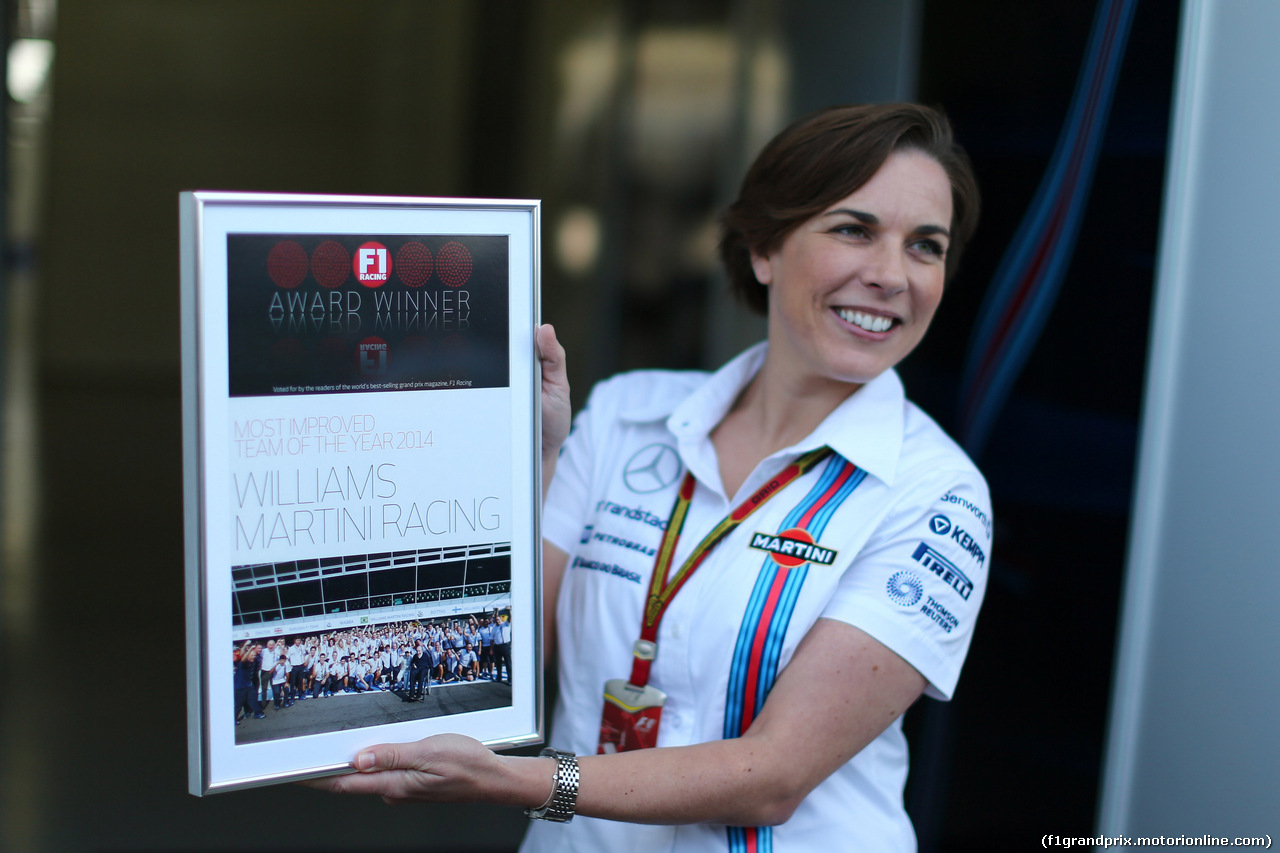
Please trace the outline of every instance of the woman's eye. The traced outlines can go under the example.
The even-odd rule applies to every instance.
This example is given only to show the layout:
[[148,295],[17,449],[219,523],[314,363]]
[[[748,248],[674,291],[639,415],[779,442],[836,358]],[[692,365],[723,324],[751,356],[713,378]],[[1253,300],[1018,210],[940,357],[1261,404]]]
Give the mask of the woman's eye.
[[917,250],[925,254],[941,258],[945,257],[945,247],[940,243],[931,239],[923,239],[917,241],[914,245]]
[[860,224],[853,223],[836,225],[831,232],[847,236],[861,237],[866,235],[867,231],[866,227]]

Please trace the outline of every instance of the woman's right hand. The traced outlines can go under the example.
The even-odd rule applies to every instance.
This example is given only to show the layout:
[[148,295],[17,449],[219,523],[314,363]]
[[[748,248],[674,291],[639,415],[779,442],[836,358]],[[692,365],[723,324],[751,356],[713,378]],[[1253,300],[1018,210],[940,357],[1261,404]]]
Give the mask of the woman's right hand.
[[542,324],[536,331],[535,340],[541,361],[542,437],[543,491],[544,497],[552,479],[561,446],[567,438],[571,427],[570,391],[567,376],[565,350],[558,341],[552,325]]
[[351,763],[355,773],[305,781],[305,786],[346,794],[375,794],[392,804],[415,802],[455,803],[482,802],[534,808],[547,798],[553,774],[553,761],[545,758],[498,756],[474,739],[456,734],[442,734],[411,743],[378,745],[362,749]]

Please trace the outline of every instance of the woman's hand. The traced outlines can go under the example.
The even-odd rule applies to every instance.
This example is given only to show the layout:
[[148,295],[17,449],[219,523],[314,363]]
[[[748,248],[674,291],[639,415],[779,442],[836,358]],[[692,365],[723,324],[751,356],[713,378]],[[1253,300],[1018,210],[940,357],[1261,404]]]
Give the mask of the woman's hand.
[[405,744],[382,744],[361,750],[351,764],[358,772],[304,782],[308,786],[337,793],[380,795],[387,803],[426,802],[480,802],[529,807],[539,806],[551,791],[554,768],[553,759],[514,758],[498,756],[478,741],[461,735],[444,734]]
[[565,351],[556,338],[554,328],[548,324],[542,324],[536,331],[535,340],[541,361],[542,435],[543,490],[544,496],[553,476],[561,445],[567,439],[571,425],[570,391],[567,377]]

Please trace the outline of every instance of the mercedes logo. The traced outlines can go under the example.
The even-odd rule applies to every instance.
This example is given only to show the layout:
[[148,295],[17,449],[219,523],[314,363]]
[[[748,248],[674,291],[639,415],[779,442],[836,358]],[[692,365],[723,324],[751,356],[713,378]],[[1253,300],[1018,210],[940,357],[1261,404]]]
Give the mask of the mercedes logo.
[[681,473],[682,467],[677,451],[669,445],[658,443],[653,443],[636,452],[628,461],[624,469],[624,483],[629,490],[638,494],[649,494],[665,489],[677,480]]

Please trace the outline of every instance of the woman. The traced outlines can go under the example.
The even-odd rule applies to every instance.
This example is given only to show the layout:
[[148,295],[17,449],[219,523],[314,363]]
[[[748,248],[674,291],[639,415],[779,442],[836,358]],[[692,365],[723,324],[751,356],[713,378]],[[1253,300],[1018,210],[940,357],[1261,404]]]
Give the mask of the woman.
[[985,482],[963,452],[905,398],[893,367],[921,341],[977,218],[978,195],[970,169],[939,113],[913,105],[835,107],[804,118],[781,133],[757,158],[726,217],[721,253],[736,291],[768,317],[768,340],[713,373],[640,372],[616,377],[595,388],[569,439],[563,353],[549,327],[539,329],[544,401],[544,563],[549,651],[559,645],[560,694],[551,736],[556,747],[582,757],[504,758],[456,735],[364,750],[353,763],[359,773],[324,781],[333,790],[378,793],[391,800],[482,801],[530,807],[532,817],[580,817],[567,827],[534,822],[525,850],[909,850],[916,842],[901,803],[908,759],[899,718],[922,692],[949,699],[965,655],[985,583],[989,534],[972,513],[990,513]]

